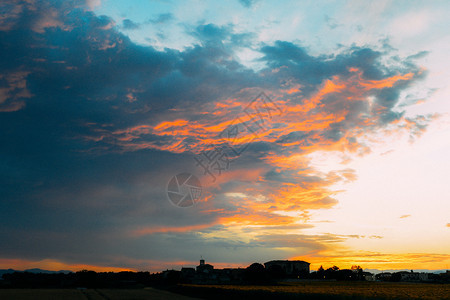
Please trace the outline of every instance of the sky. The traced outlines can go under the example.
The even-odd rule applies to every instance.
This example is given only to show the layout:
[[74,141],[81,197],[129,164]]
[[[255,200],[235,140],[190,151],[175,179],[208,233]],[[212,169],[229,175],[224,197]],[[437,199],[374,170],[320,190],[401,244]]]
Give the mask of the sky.
[[64,270],[90,269],[100,271],[135,270],[160,271],[166,269],[196,266],[201,256],[216,267],[246,267],[252,263],[280,259],[300,259],[311,263],[311,268],[359,265],[366,269],[450,269],[450,157],[450,61],[450,20],[445,14],[450,8],[449,1],[284,1],[242,0],[238,1],[88,0],[84,1],[6,0],[0,6],[0,268]]

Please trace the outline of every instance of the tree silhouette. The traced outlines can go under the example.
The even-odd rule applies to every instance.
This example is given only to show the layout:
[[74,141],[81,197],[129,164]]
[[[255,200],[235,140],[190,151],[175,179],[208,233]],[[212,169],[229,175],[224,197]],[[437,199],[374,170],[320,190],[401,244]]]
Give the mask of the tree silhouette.
[[262,284],[266,282],[267,280],[267,276],[266,271],[263,265],[259,263],[254,263],[250,265],[250,266],[246,268],[244,277],[246,282],[253,284]]

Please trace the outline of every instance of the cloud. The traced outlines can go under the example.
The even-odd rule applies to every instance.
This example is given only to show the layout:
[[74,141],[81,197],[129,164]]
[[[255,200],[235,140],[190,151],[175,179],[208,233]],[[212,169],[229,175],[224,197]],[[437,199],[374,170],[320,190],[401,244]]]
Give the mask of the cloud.
[[[410,60],[393,65],[382,62],[389,54],[366,47],[349,47],[336,54],[312,55],[303,47],[287,41],[279,41],[256,48],[265,67],[258,71],[246,67],[237,60],[236,50],[246,46],[253,37],[252,33],[236,33],[233,27],[204,24],[192,29],[191,34],[198,37],[199,43],[181,50],[161,49],[137,45],[118,31],[113,20],[76,6],[40,1],[33,5],[8,2],[11,14],[1,19],[0,46],[3,50],[0,83],[0,127],[1,154],[0,171],[2,203],[0,238],[6,246],[0,250],[0,257],[37,261],[50,257],[65,263],[111,266],[126,262],[185,261],[198,256],[198,248],[210,254],[211,260],[230,262],[241,256],[243,261],[295,255],[292,248],[312,254],[349,238],[330,234],[319,236],[303,234],[301,230],[308,228],[311,211],[330,208],[338,203],[338,191],[331,189],[334,184],[355,180],[357,176],[352,169],[320,171],[313,166],[309,155],[318,151],[338,151],[350,155],[363,155],[371,151],[366,138],[378,132],[404,130],[418,137],[432,118],[428,116],[405,117],[397,106],[400,94],[427,74]],[[165,189],[170,178],[183,171],[194,173],[202,180],[204,196],[193,209],[179,209],[169,204]],[[239,125],[244,135],[233,141],[233,146],[246,149],[239,155],[228,152],[231,165],[213,180],[194,160],[228,141],[223,135],[226,130]],[[257,114],[251,103],[264,104],[272,113]],[[153,21],[158,24],[171,21],[172,15],[160,16]],[[136,24],[124,20],[123,27],[133,28]],[[263,116],[266,123],[254,122]],[[275,230],[285,230],[287,237]]]
[[239,0],[239,1],[241,4],[242,5],[247,8],[249,8],[253,6],[257,1],[258,0]]
[[340,26],[342,26],[342,24],[338,24],[336,20],[327,15],[325,15],[324,18],[327,26],[332,30]]
[[132,30],[137,29],[141,26],[140,25],[136,23],[129,19],[124,19],[122,22],[122,26],[124,30]]
[[417,12],[409,12],[394,19],[391,24],[391,27],[394,32],[401,34],[401,36],[408,38],[414,36],[416,36],[425,31],[430,25],[432,21],[432,13],[425,10]]
[[174,18],[173,14],[171,13],[162,13],[164,14],[159,14],[156,18],[152,19],[149,20],[150,23],[157,24],[161,24],[166,23],[173,20]]
[[86,3],[88,7],[92,10],[101,5],[101,0],[86,0]]
[[407,215],[403,215],[399,217],[402,219],[407,218],[412,216],[408,214]]
[[26,85],[26,78],[29,73],[18,71],[0,75],[0,79],[2,84],[0,87],[0,112],[10,112],[19,110],[25,106],[25,99],[32,97]]
[[14,1],[11,0],[7,1],[3,1],[0,5],[0,13],[1,11],[0,20],[0,30],[5,31],[10,30],[16,26],[22,14],[26,11],[33,8],[32,3],[26,2]]

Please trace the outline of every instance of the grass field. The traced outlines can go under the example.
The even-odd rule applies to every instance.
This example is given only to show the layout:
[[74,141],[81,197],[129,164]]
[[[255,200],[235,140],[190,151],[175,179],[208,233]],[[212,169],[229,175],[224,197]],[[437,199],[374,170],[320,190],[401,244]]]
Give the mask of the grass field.
[[107,299],[114,300],[142,300],[146,299],[163,300],[185,300],[196,299],[193,298],[164,291],[148,288],[143,289],[87,289],[83,290],[71,289],[0,289],[0,300],[61,300],[103,300]]
[[368,300],[377,299],[381,300],[388,299],[450,299],[450,284],[425,284],[403,283],[367,282],[298,282],[296,283],[286,283],[274,286],[251,286],[229,285],[199,285],[185,284],[177,286],[172,290],[187,296],[151,288],[137,289],[0,289],[0,300],[7,300],[48,300],[62,299],[67,300],[103,300],[107,299],[114,300],[136,300],[147,299],[160,300],[219,299],[233,300],[242,299],[248,300],[255,299],[261,300],[266,299],[363,299]]
[[[198,295],[203,295],[208,299],[221,299],[237,297],[242,297],[248,299],[351,299],[450,299],[450,284],[399,283],[379,282],[299,282],[295,283],[286,283],[275,286],[250,286],[228,285],[183,285],[180,289],[190,290],[190,296],[194,292]],[[214,295],[223,295],[223,298],[218,298],[211,296]]]

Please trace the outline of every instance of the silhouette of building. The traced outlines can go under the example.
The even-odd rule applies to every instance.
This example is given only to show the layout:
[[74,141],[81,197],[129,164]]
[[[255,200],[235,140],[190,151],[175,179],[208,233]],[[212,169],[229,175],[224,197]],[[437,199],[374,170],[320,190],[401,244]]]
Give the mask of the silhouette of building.
[[194,268],[186,267],[182,267],[181,272],[181,278],[184,279],[189,279],[194,277],[196,272]]
[[296,260],[274,260],[264,263],[265,268],[268,269],[278,267],[276,268],[281,268],[287,276],[295,277],[308,275],[310,271],[310,263],[304,261]]
[[[202,257],[197,268],[185,267],[181,268],[180,277],[181,281],[185,283],[206,284],[221,284],[234,283],[238,284],[244,282],[246,279],[246,271],[248,274],[248,268],[233,268],[215,269],[213,265],[207,264]],[[307,277],[309,274],[310,264],[304,261],[274,260],[265,263],[264,272],[272,272],[271,275],[277,275],[273,278],[298,278]]]
[[402,271],[394,273],[393,276],[394,281],[416,282],[429,281],[430,281],[429,273],[419,272],[414,272],[412,269],[410,272],[406,271]]
[[374,281],[376,280],[375,275],[369,272],[362,272],[362,277],[363,275],[364,280],[369,281]]
[[206,264],[204,259],[202,259],[201,258],[200,263],[196,268],[197,273],[211,273],[214,269],[214,267],[212,265],[208,264]]
[[392,275],[392,273],[388,272],[383,272],[375,275],[375,279],[378,281],[389,281],[391,279]]

